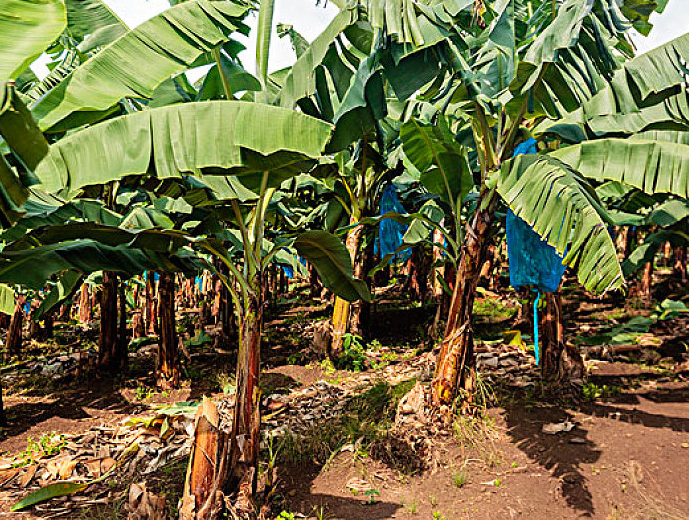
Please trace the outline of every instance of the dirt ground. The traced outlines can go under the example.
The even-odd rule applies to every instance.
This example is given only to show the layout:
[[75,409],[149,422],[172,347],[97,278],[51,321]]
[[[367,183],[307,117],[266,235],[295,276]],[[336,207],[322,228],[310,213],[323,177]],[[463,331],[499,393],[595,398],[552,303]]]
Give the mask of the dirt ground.
[[[496,402],[487,408],[484,419],[463,423],[429,439],[435,457],[421,469],[402,469],[379,451],[349,443],[328,456],[278,462],[278,491],[273,498],[278,508],[299,518],[342,520],[424,519],[433,520],[529,519],[546,520],[582,518],[620,520],[689,519],[689,385],[689,377],[628,360],[626,355],[595,367],[590,380],[596,388],[615,389],[610,395],[577,400],[557,400],[527,388],[496,386]],[[145,414],[153,405],[198,399],[203,395],[222,397],[217,381],[218,369],[233,363],[208,351],[194,356],[197,373],[182,389],[169,394],[152,393],[141,399],[140,387],[152,384],[145,365],[127,381],[109,377],[88,377],[49,388],[17,391],[4,396],[10,426],[2,431],[0,450],[5,461],[25,449],[28,438],[37,439],[48,432],[77,433],[98,425],[115,425],[128,417]],[[287,354],[295,347],[284,339],[288,334],[281,319],[268,323],[279,331],[266,337],[265,395],[295,391],[326,379],[333,385],[344,385],[349,377],[384,378],[380,365],[360,374],[337,370],[320,363],[287,364]],[[374,334],[387,353],[396,352],[384,345],[398,344],[398,352],[409,353],[387,367],[390,374],[425,355],[411,348],[419,343],[419,329],[433,311],[399,305],[379,315]],[[590,302],[584,296],[568,301],[568,337],[589,336],[622,319],[617,302]],[[667,320],[644,334],[658,338],[654,347],[665,360],[682,361],[689,319]],[[176,503],[184,473],[184,460],[173,469],[152,477],[161,492]],[[126,518],[118,502],[96,509],[76,512],[61,518]],[[496,316],[492,309],[478,319],[484,339],[507,327],[511,316]],[[0,518],[46,518],[45,512],[10,513],[9,508],[18,495],[0,488]],[[571,421],[572,430],[554,434],[544,433],[544,426]],[[397,446],[393,435],[384,433],[379,445]],[[412,450],[394,455],[412,460],[421,456]],[[112,486],[124,495],[128,483],[118,482]],[[303,342],[299,334],[292,334],[294,343]],[[304,324],[309,322],[308,307],[305,312]],[[314,431],[326,425],[315,422]]]
[[[323,507],[333,520],[410,518],[429,519],[574,519],[583,518],[632,520],[689,518],[689,482],[686,478],[689,456],[689,392],[686,385],[676,386],[655,391],[640,391],[594,402],[581,408],[561,410],[543,403],[531,404],[523,400],[507,408],[493,408],[489,413],[495,422],[491,429],[495,438],[482,440],[478,449],[464,448],[453,438],[440,439],[444,455],[440,461],[443,467],[414,476],[406,476],[375,460],[354,458],[350,453],[340,454],[327,469],[313,468],[305,475],[303,466],[288,468],[281,476],[292,508],[310,516]],[[576,425],[572,431],[555,435],[542,434],[543,424],[572,420]],[[360,487],[378,490],[373,505],[365,492],[355,492],[350,487],[353,481]],[[457,478],[464,467],[466,481]]]

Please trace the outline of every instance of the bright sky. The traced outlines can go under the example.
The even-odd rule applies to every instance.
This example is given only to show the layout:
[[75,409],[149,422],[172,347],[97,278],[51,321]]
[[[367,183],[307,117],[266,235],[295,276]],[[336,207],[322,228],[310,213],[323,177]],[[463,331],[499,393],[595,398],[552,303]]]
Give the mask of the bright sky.
[[[331,2],[321,0],[320,5],[316,7],[316,0],[276,0],[274,19],[274,27],[278,23],[290,24],[307,39],[311,41],[324,29],[337,12],[337,7]],[[640,54],[683,34],[689,30],[689,11],[686,7],[687,0],[671,0],[664,13],[651,16],[654,27],[649,37],[638,35],[633,38]],[[169,7],[168,0],[103,0],[132,28]],[[274,31],[271,43],[269,69],[273,71],[292,64],[296,59],[288,39],[280,39]],[[257,15],[252,15],[248,21],[252,28],[249,38],[240,38],[248,48],[239,55],[244,67],[251,72],[255,72],[255,30]],[[39,60],[31,67],[41,78],[48,73],[43,60]]]

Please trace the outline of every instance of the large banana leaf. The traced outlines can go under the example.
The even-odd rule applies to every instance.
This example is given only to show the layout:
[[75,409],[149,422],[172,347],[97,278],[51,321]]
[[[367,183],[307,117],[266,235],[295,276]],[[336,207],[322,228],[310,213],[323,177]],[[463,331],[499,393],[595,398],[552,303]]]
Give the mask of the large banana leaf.
[[[44,129],[64,130],[68,128],[96,121],[112,111],[113,107],[123,98],[150,98],[157,86],[170,77],[193,66],[210,51],[227,40],[232,31],[246,32],[248,28],[240,21],[250,9],[248,5],[232,1],[191,0],[175,6],[135,28],[106,47],[71,73],[37,103],[33,110],[40,127]],[[72,114],[71,122],[65,119]]]
[[122,216],[106,208],[103,202],[87,199],[76,199],[67,203],[59,202],[45,202],[32,195],[24,205],[23,210],[27,213],[13,226],[0,235],[0,241],[7,243],[22,238],[29,231],[40,227],[61,225],[69,221],[77,221],[81,220],[105,225],[118,226],[122,220]]
[[47,152],[48,144],[43,135],[38,129],[30,113],[21,100],[14,86],[8,85],[4,88],[4,101],[0,106],[0,135],[4,140],[3,146],[9,146],[16,168],[12,167],[0,152],[0,227],[5,228],[9,227],[20,219],[24,212],[21,207],[26,201],[29,194],[28,187],[35,182],[32,171]]
[[105,3],[100,0],[65,0],[67,20],[67,28],[72,37],[78,40],[83,40],[88,34],[92,39],[104,31],[116,27],[123,32],[129,30],[127,26]]
[[607,180],[618,181],[641,190],[649,194],[668,193],[684,198],[689,197],[689,145],[677,142],[641,139],[614,139],[610,138],[590,141],[562,148],[548,154],[559,159],[588,178],[602,181]]
[[[48,143],[36,124],[31,114],[19,97],[14,87],[7,85],[4,105],[0,105],[0,134],[20,161],[23,167],[33,171],[48,151]],[[31,184],[30,180],[25,177],[21,179],[25,186]]]
[[686,91],[689,55],[689,33],[623,63],[621,67],[598,93],[560,121],[543,123],[538,131],[554,133],[571,142],[581,142],[586,135],[599,137],[607,135],[616,136],[632,135],[642,131],[658,129],[689,129],[689,104]]
[[40,320],[45,316],[53,311],[67,299],[73,295],[81,284],[83,277],[78,271],[68,270],[59,274],[57,280],[51,284],[51,288],[42,300],[40,305],[33,316],[33,319]]
[[440,117],[437,124],[426,123],[415,118],[411,118],[401,126],[400,135],[405,155],[420,172],[420,179],[425,188],[431,193],[437,195],[451,207],[452,211],[456,213],[457,209],[474,185],[474,181],[469,166],[466,152],[463,148],[454,138],[444,117]]
[[627,38],[627,34],[633,23],[642,27],[647,23],[648,15],[660,7],[656,2],[630,0],[622,2],[618,0],[565,0],[558,6],[555,18],[547,17],[547,25],[534,28],[535,37],[530,41],[527,32],[523,57],[518,64],[514,80],[510,86],[510,95],[515,97],[509,103],[510,112],[516,112],[526,107],[530,113],[547,115],[550,119],[558,119],[575,110],[605,87],[615,70],[619,69],[618,50],[630,56],[632,48]]
[[515,214],[525,221],[549,244],[555,247],[564,258],[563,263],[576,269],[580,282],[589,290],[596,293],[620,287],[623,281],[622,273],[614,242],[601,215],[605,212],[598,202],[594,190],[580,175],[565,164],[549,156],[523,155],[505,162],[491,180],[497,190]]
[[10,315],[14,312],[16,304],[15,295],[14,290],[9,286],[5,284],[0,284],[0,312]]
[[14,78],[20,73],[52,43],[59,36],[66,26],[65,8],[62,0],[0,0],[0,86],[10,79]]
[[180,251],[176,254],[164,253],[133,248],[127,245],[119,246],[108,246],[93,240],[74,240],[17,251],[3,251],[0,255],[0,282],[18,284],[36,290],[43,288],[44,284],[55,274],[68,270],[77,271],[85,275],[102,270],[116,271],[131,276],[147,270],[180,271],[192,271],[207,267],[196,255],[185,251]]
[[346,29],[358,20],[358,12],[354,9],[347,9],[340,11],[325,29],[308,47],[295,62],[284,81],[280,94],[280,106],[291,108],[296,105],[297,101],[315,94],[317,89],[316,78],[319,68],[325,65],[327,69],[332,70],[332,79],[336,90],[343,95],[350,82],[353,75],[352,64],[345,61],[350,56],[342,51],[340,36]]
[[371,295],[365,282],[353,277],[351,260],[349,253],[340,239],[330,233],[320,230],[312,230],[298,236],[293,245],[301,255],[307,258],[314,266],[324,284],[337,295],[348,301],[355,301],[360,299],[371,301]]
[[444,30],[461,11],[469,10],[474,6],[475,0],[448,0],[426,1],[404,0],[356,0],[349,2],[345,0],[334,0],[335,4],[342,8],[346,5],[358,5],[366,10],[370,24],[398,43],[405,44],[410,44],[416,47],[435,44],[448,34]]
[[46,191],[53,192],[65,189],[71,193],[85,186],[107,183],[131,175],[151,174],[159,178],[180,177],[184,175],[234,175],[245,184],[251,186],[259,185],[264,172],[268,172],[270,186],[278,186],[285,178],[309,169],[322,152],[331,134],[331,125],[295,111],[260,104],[230,101],[212,101],[156,108],[109,120],[76,133],[53,144],[48,154],[38,167],[36,173]]

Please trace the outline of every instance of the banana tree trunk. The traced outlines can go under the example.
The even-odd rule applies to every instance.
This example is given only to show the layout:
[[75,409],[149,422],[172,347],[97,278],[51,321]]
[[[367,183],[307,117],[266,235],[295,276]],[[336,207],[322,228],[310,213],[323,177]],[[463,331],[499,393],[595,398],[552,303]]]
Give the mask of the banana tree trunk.
[[119,310],[118,323],[118,361],[122,364],[126,364],[128,355],[127,349],[128,347],[127,322],[127,306],[125,288],[125,284],[123,280],[118,285],[118,306]]
[[254,496],[256,491],[260,437],[260,391],[259,386],[260,364],[260,347],[263,306],[260,298],[251,298],[240,325],[240,342],[236,373],[236,386],[237,390],[231,434],[230,457],[230,488],[238,491],[235,505],[240,518],[252,518],[254,514]]
[[640,287],[640,292],[643,299],[646,303],[650,303],[652,299],[652,280],[654,267],[653,265],[653,261],[645,263],[642,275]]
[[431,268],[431,258],[425,248],[421,247],[415,247],[412,251],[412,255],[410,261],[410,288],[412,300],[424,303],[426,299],[428,291],[428,284],[429,272]]
[[[260,392],[259,387],[262,308],[259,296],[249,300],[240,325],[240,343],[236,371],[237,391],[231,427],[228,435],[213,403],[205,401],[197,414],[194,442],[191,452],[180,513],[180,520],[213,520],[221,518],[222,511],[228,504],[222,499],[225,492],[235,496],[230,518],[255,519],[255,505],[254,498],[256,490],[260,439]],[[255,283],[256,295],[260,294],[260,285]]]
[[44,317],[44,335],[46,339],[50,339],[54,337],[54,313],[50,313]]
[[22,333],[24,314],[23,306],[18,302],[15,307],[8,329],[6,341],[6,347],[7,351],[10,356],[19,356],[21,352],[22,342]]
[[158,386],[165,390],[169,390],[179,386],[180,374],[178,347],[178,338],[176,333],[174,292],[175,286],[174,275],[162,271],[159,275],[158,296],[160,320],[160,333],[158,355]]
[[[371,303],[363,300],[359,300],[351,305],[351,313],[350,324],[351,332],[364,338],[368,338],[371,318]],[[370,291],[372,288],[372,279],[367,274],[373,266],[374,256],[374,240],[368,240],[365,248],[363,248],[360,261],[355,264],[354,269],[354,276],[366,282]]]
[[687,284],[687,250],[685,246],[679,246],[674,248],[674,256],[673,273],[675,277],[679,278],[679,281],[683,284]]
[[191,447],[179,516],[179,520],[213,520],[221,518],[223,506],[222,493],[227,471],[227,451],[228,447],[227,434],[220,427],[220,418],[216,405],[204,396],[202,404],[197,411],[195,421],[194,443]]
[[117,348],[118,307],[117,306],[117,276],[114,272],[108,271],[104,271],[102,280],[100,314],[99,351],[99,359],[98,364],[101,369],[111,368],[114,363],[114,359]]
[[154,281],[154,273],[149,271],[146,276],[145,299],[145,315],[144,317],[145,325],[148,334],[156,334],[158,330],[157,320],[158,322],[156,299],[156,289]]
[[[330,351],[332,357],[337,358],[342,350],[343,336],[347,331],[349,323],[351,306],[349,302],[341,298],[336,296],[335,299],[332,323],[332,338]],[[361,225],[349,230],[346,241],[346,248],[349,253],[356,274],[358,266],[356,260],[362,230]],[[350,220],[350,225],[358,222],[353,216]]]
[[[478,209],[467,226],[458,264],[454,288],[444,338],[438,358],[435,378],[433,382],[433,402],[436,406],[451,405],[461,390],[463,395],[462,411],[473,412],[473,404],[475,377],[475,360],[472,323],[473,305],[481,267],[485,261],[488,247],[490,231],[497,199],[494,196],[485,209]],[[484,190],[476,207],[481,208],[485,197],[489,195]]]
[[575,347],[565,343],[564,334],[564,324],[561,295],[557,293],[543,293],[541,297],[545,299],[545,308],[539,318],[539,337],[541,341],[541,368],[542,378],[546,381],[560,383],[582,378],[584,370],[583,359]]
[[89,285],[83,282],[80,293],[79,306],[79,322],[82,324],[86,324],[92,320],[92,308],[90,300],[89,291]]
[[6,415],[4,408],[3,393],[2,385],[0,379],[0,427],[5,427],[8,425]]

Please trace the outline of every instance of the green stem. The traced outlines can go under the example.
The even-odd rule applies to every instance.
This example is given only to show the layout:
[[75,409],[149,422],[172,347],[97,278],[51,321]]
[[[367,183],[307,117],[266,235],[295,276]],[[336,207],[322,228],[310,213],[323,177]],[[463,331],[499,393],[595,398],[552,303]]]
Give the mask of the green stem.
[[217,47],[212,50],[218,68],[218,72],[220,76],[225,94],[227,100],[233,100],[234,98],[229,83],[228,79],[225,74],[222,65],[221,60],[221,56],[218,48]]

